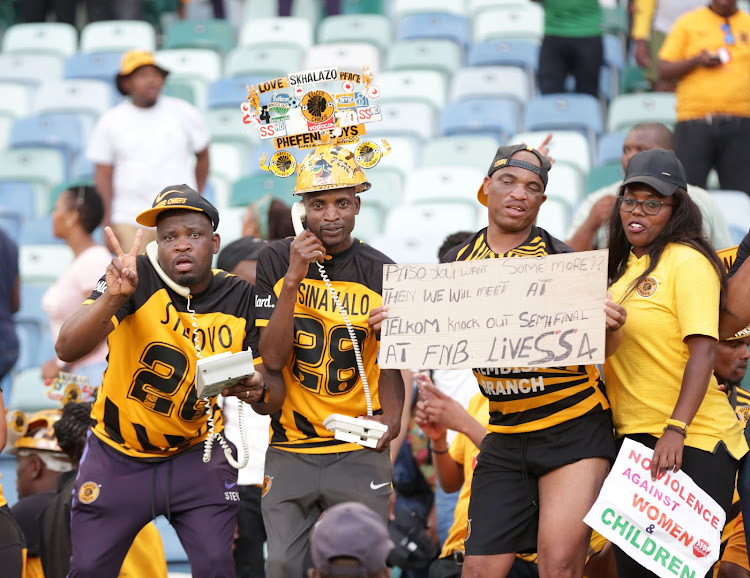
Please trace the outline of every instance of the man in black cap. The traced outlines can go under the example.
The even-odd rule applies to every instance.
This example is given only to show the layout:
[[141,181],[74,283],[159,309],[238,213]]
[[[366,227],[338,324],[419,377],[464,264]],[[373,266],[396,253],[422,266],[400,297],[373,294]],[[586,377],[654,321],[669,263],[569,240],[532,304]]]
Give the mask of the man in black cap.
[[[489,399],[490,420],[474,473],[465,546],[464,576],[507,576],[517,554],[538,551],[540,575],[557,576],[564,567],[567,575],[582,576],[591,532],[582,519],[595,500],[615,455],[615,449],[609,407],[598,371],[594,365],[550,368],[474,368],[481,392]],[[568,253],[574,250],[534,224],[543,202],[551,163],[541,152],[525,145],[500,146],[479,189],[478,200],[488,208],[489,225],[443,256],[443,262],[505,258],[537,257],[551,254]],[[606,300],[607,328],[615,331],[624,323],[625,309]],[[433,447],[431,451],[443,453],[448,449]]]
[[[259,332],[255,326],[254,287],[240,278],[211,268],[213,255],[218,252],[220,240],[215,231],[220,221],[217,209],[191,188],[182,185],[167,187],[157,195],[151,208],[137,215],[140,225],[156,227],[158,240],[147,248],[148,256],[139,255],[142,231],[138,230],[130,253],[125,253],[110,227],[105,229],[116,255],[86,303],[62,326],[56,346],[59,358],[71,362],[87,354],[106,337],[109,346],[108,367],[91,415],[96,422],[87,440],[74,491],[71,521],[72,549],[70,576],[116,576],[128,549],[139,529],[161,513],[174,525],[197,576],[234,576],[231,548],[239,499],[236,470],[216,451],[212,460],[208,440],[223,428],[217,397],[198,399],[194,385],[197,361],[218,354],[250,349],[254,352],[255,374],[222,391],[247,403],[264,403],[270,391],[266,384],[279,383],[264,368],[257,353]],[[201,452],[204,440],[208,451]]]

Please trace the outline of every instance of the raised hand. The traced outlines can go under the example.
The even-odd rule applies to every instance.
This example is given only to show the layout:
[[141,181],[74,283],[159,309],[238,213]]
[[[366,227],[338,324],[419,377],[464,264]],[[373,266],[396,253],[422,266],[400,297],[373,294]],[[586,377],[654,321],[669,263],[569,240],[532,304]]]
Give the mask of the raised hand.
[[137,267],[137,257],[140,251],[142,235],[142,230],[138,229],[130,253],[124,253],[111,227],[105,227],[105,233],[115,255],[110,264],[106,269],[105,278],[109,295],[113,297],[119,297],[126,299],[133,294],[138,284]]

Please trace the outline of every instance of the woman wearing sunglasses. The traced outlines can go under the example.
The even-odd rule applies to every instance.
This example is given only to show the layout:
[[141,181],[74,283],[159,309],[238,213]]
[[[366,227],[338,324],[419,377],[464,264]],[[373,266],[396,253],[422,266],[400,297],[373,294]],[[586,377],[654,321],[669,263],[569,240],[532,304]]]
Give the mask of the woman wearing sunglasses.
[[[604,369],[607,393],[611,403],[616,434],[621,441],[625,436],[654,449],[652,477],[667,470],[683,470],[727,512],[731,504],[739,460],[748,450],[743,433],[726,397],[718,388],[712,369],[718,330],[719,306],[725,294],[723,268],[710,243],[703,235],[700,211],[687,195],[685,171],[673,152],[653,148],[635,155],[629,163],[609,225],[609,282],[614,301],[626,307],[628,320],[608,341],[618,347],[607,359]],[[656,576],[615,548],[619,578]]]

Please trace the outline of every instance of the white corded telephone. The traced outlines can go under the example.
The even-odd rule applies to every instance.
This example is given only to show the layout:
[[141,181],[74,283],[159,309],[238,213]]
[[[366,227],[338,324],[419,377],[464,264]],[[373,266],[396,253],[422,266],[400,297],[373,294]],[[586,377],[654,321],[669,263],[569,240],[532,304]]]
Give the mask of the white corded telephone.
[[[359,444],[366,447],[376,447],[379,440],[387,430],[387,426],[373,420],[356,418],[340,414],[332,414],[323,421],[324,428],[334,432],[335,439]],[[352,344],[358,369],[362,382],[365,395],[368,416],[372,416],[372,403],[369,387],[362,360],[361,351],[348,315],[340,303],[337,293],[333,287],[320,261],[315,261],[321,276],[332,299],[345,322]],[[304,230],[303,220],[307,214],[303,203],[298,202],[292,205],[291,216],[296,235],[300,235]]]
[[[191,294],[189,288],[178,284],[166,274],[159,264],[158,257],[158,243],[154,240],[146,246],[146,254],[159,277],[173,290],[187,300],[187,309],[192,321],[193,333],[192,337],[197,356],[196,371],[196,391],[199,397],[203,396],[209,425],[209,433],[204,443],[203,462],[210,462],[213,443],[217,440],[224,450],[228,462],[236,469],[242,469],[247,465],[249,458],[249,448],[246,435],[243,410],[244,402],[238,399],[238,420],[241,442],[242,459],[238,463],[232,456],[231,449],[221,434],[216,431],[208,395],[215,395],[225,387],[242,379],[253,375],[254,371],[252,354],[250,350],[232,354],[228,352],[205,358],[202,357],[202,350],[198,336],[198,327],[195,310],[191,308]],[[249,357],[249,370],[246,366]]]

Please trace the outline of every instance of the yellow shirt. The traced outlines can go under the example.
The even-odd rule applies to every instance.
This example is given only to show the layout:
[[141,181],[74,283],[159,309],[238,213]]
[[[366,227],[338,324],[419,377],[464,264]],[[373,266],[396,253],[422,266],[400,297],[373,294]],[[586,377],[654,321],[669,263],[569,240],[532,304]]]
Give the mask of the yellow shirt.
[[[712,68],[698,67],[679,80],[676,91],[677,105],[677,120],[682,121],[701,118],[711,114],[724,114],[750,118],[750,21],[750,15],[739,10],[728,19],[719,16],[708,8],[704,7],[686,13],[675,22],[659,53],[659,59],[674,62],[693,58],[705,50],[713,52],[722,47],[726,48],[730,56],[728,62]],[[735,43],[727,44],[721,26],[728,21]]]
[[639,40],[643,39],[647,40],[650,39],[652,22],[657,0],[635,0],[633,7],[633,18],[631,32],[632,39]]
[[[656,268],[635,290],[627,294],[630,285],[649,265],[648,255],[638,259],[631,253],[626,272],[610,289],[616,302],[621,303],[627,309],[627,319],[624,325],[622,342],[616,353],[607,359],[604,369],[606,388],[611,405],[617,436],[640,433],[660,437],[677,401],[689,352],[684,339],[691,335],[703,335],[718,339],[718,313],[720,289],[719,279],[711,263],[697,251],[684,245],[671,244],[666,247]],[[725,394],[719,390],[716,379],[712,373],[705,397],[689,427],[685,445],[711,452],[723,441],[731,455],[738,459],[749,451],[742,430]]]
[[[454,512],[454,522],[450,529],[440,557],[443,558],[451,556],[453,551],[462,551],[464,547],[464,542],[468,520],[468,511],[471,492],[471,482],[479,449],[464,433],[458,433],[450,446],[450,455],[456,463],[463,464],[464,480]],[[481,393],[477,393],[471,399],[467,409],[468,413],[475,418],[478,422],[486,427],[489,422],[489,400]]]
[[140,530],[129,549],[118,576],[122,578],[167,578],[168,574],[163,545],[159,531],[153,523],[149,523]]

